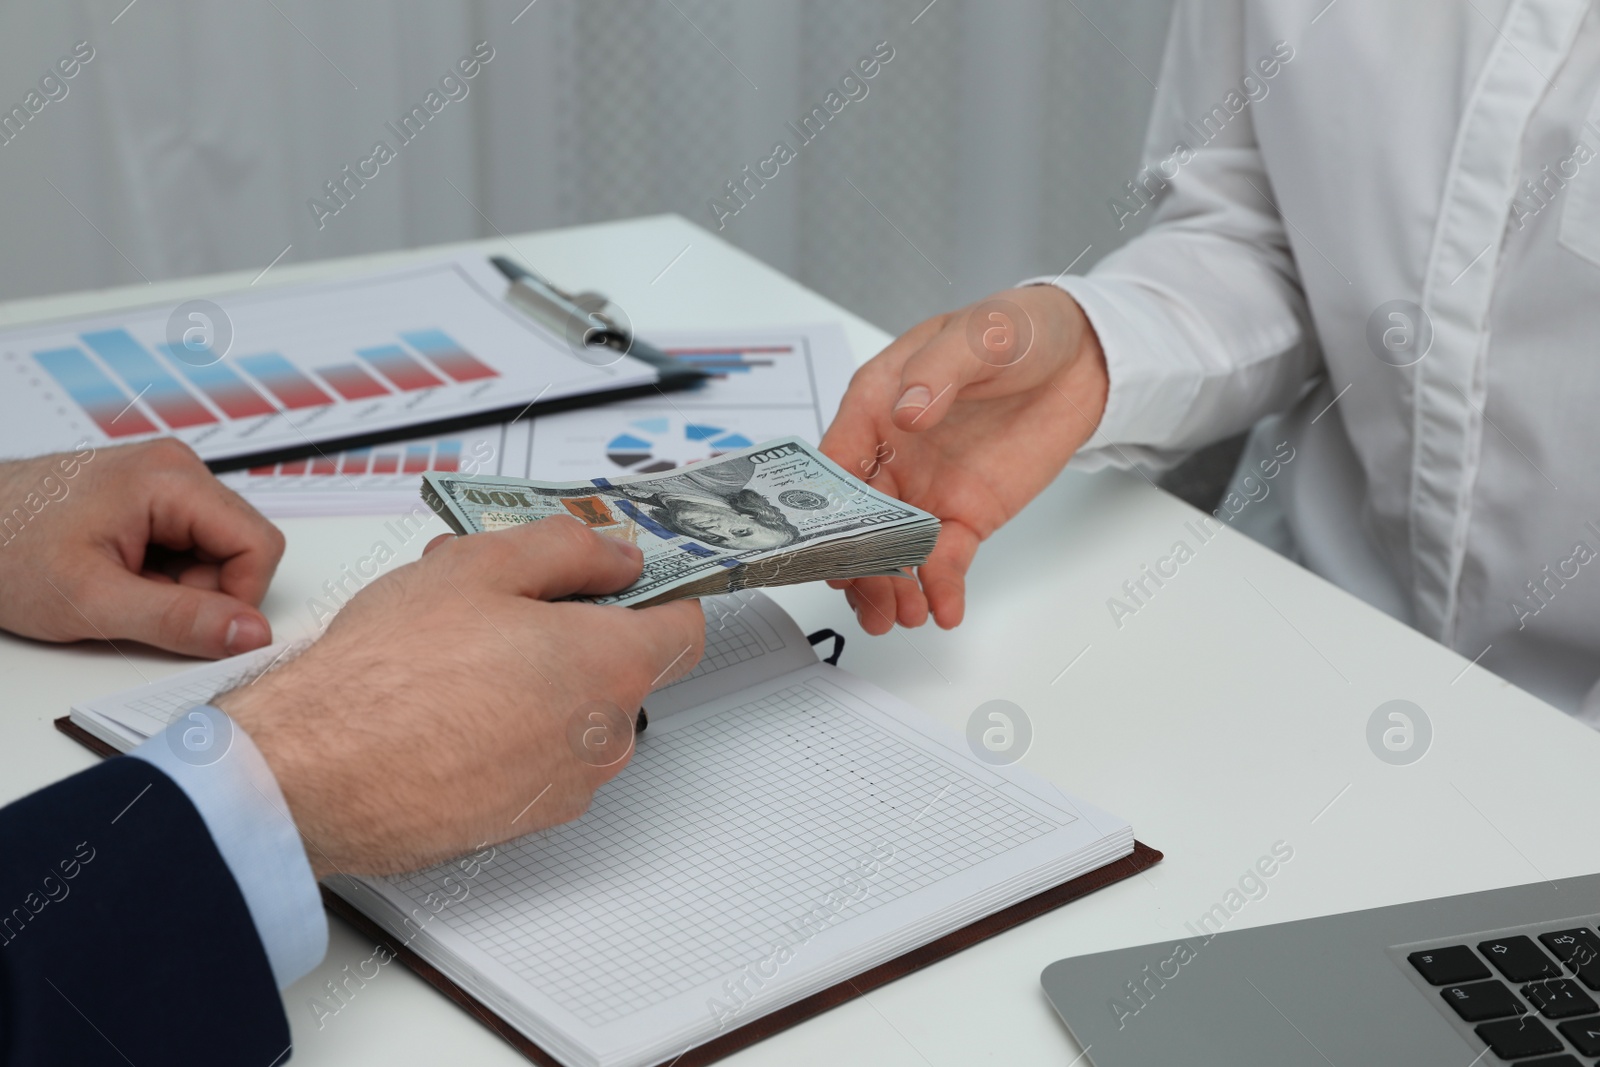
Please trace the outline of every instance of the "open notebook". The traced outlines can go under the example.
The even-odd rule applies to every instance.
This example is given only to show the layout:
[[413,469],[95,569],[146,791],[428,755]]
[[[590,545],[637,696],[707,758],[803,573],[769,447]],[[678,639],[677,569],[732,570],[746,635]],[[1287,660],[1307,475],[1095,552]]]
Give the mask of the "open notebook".
[[[707,651],[694,672],[646,700],[650,721],[626,770],[600,790],[582,819],[480,852],[476,858],[392,878],[329,878],[327,887],[492,1012],[548,1055],[567,1066],[634,1067],[669,1062],[705,1044],[762,1019],[750,1041],[798,1020],[776,1021],[772,1014],[861,975],[1134,852],[1129,824],[1067,795],[1020,767],[991,767],[972,758],[961,737],[873,685],[819,659],[794,621],[762,593],[747,592],[706,600]],[[72,708],[72,722],[119,749],[129,748],[193,705],[273,660],[268,648]]]

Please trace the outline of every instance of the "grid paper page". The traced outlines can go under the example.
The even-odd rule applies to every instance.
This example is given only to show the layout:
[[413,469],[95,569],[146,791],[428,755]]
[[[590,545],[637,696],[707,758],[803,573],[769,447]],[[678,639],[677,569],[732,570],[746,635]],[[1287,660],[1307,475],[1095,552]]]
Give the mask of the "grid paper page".
[[653,692],[643,703],[652,720],[701,706],[713,700],[817,662],[817,656],[803,631],[777,603],[759,590],[744,591],[701,599],[705,622],[705,650],[699,663],[684,677]]
[[179,672],[149,684],[89,701],[74,707],[75,712],[81,708],[105,717],[144,736],[149,736],[175,721],[181,713],[259,674],[264,669],[286,658],[289,645],[279,644]]
[[166,689],[127,701],[125,706],[131,710],[143,713],[165,724],[169,724],[176,720],[181,712],[197,705],[205,703],[222,691],[231,688],[244,678],[244,674],[190,680]]
[[688,674],[660,690],[664,691],[719,670],[758,658],[782,647],[782,641],[758,620],[754,611],[746,608],[756,600],[754,593],[736,593],[725,596],[702,598],[705,621],[705,647],[702,659]]
[[[729,978],[781,941],[800,944],[807,915],[859,875],[863,861],[890,856],[868,880],[869,889],[838,916],[850,920],[1059,828],[984,782],[920,749],[838,703],[822,688],[795,683],[652,739],[647,734],[623,776],[599,790],[589,813],[579,821],[501,846],[500,857],[472,884],[472,894],[437,919],[485,950],[491,957],[592,1027],[621,1019],[705,982]],[[446,866],[386,880],[418,905],[454,869]]]

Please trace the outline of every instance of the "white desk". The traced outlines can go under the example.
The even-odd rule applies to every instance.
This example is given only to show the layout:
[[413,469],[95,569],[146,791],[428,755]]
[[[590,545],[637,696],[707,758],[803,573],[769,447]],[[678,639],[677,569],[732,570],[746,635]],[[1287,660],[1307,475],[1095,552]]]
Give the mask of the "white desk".
[[[1036,732],[1025,766],[1131,820],[1140,838],[1168,855],[1153,871],[1093,895],[743,1052],[729,1064],[871,1063],[876,1065],[1067,1064],[1078,1053],[1037,986],[1041,968],[1062,956],[1179,936],[1280,839],[1295,855],[1229,923],[1232,928],[1600,870],[1600,839],[1579,820],[1600,807],[1600,736],[1447,651],[1229,530],[1202,547],[1137,615],[1116,629],[1105,601],[1182,537],[1197,513],[1130,474],[1064,477],[978,554],[966,624],[953,634],[926,628],[871,639],[857,630],[839,595],[818,585],[773,593],[807,630],[830,625],[849,636],[843,663],[961,730],[979,702],[1005,697],[1029,712]],[[480,243],[486,249],[511,251],[564,283],[598,288],[618,298],[640,328],[761,325],[840,319],[860,359],[875,353],[887,336],[679,218],[661,217]],[[365,960],[373,948],[336,920],[326,963],[285,995],[299,1064],[524,1063],[494,1035],[406,971],[388,966],[319,1031],[306,999],[345,965]],[[90,764],[93,758],[49,726],[74,700],[124,687],[182,666],[177,658],[126,647],[48,647],[0,636],[0,800],[8,800]],[[305,602],[327,576],[368,548],[383,519],[286,520],[289,549],[264,608],[281,637],[313,628]],[[245,285],[248,274],[0,305],[0,322],[82,312]],[[1432,750],[1411,766],[1385,765],[1367,749],[1366,722],[1377,705],[1398,697],[1417,702],[1433,720]],[[406,260],[401,254],[273,270],[268,281],[285,282]]]

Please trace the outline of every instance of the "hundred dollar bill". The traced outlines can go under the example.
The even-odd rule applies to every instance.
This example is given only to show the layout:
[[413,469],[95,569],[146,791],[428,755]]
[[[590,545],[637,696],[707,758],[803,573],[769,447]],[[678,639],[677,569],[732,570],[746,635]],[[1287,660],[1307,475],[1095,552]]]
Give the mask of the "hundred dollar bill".
[[798,438],[784,438],[666,472],[581,482],[550,482],[433,472],[423,475],[422,497],[459,534],[498,530],[556,515],[573,516],[602,534],[632,542],[644,552],[643,574],[635,584],[614,595],[587,598],[597,603],[640,606],[761,586],[899,573],[925,562],[937,539],[940,522],[930,514],[872,489]]

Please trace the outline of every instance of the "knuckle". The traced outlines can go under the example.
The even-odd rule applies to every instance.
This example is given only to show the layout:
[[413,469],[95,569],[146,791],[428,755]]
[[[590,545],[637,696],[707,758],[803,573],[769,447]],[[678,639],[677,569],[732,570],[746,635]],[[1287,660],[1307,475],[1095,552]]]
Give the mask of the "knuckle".
[[490,567],[504,566],[517,553],[518,527],[508,530],[494,531],[472,534],[456,540],[461,545],[460,554]]
[[181,471],[191,469],[200,462],[197,456],[188,445],[174,438],[161,438],[135,447],[140,462],[159,470],[170,471]]
[[540,530],[543,536],[555,542],[555,547],[575,551],[584,551],[593,549],[599,546],[597,536],[587,527],[576,519],[568,516],[555,516],[539,521],[533,525]]

